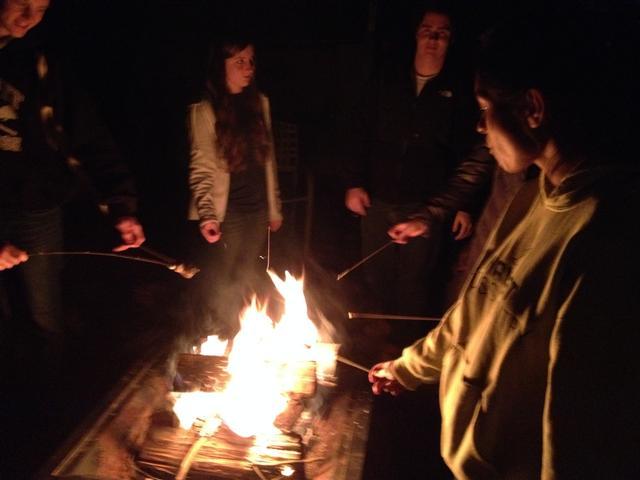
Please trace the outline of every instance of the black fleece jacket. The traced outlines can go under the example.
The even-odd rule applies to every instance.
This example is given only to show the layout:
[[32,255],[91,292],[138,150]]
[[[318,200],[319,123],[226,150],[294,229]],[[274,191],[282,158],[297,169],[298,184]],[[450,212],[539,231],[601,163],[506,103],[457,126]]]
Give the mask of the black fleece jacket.
[[46,53],[28,37],[10,42],[0,50],[0,211],[33,211],[59,206],[71,196],[78,185],[90,178],[90,184],[96,192],[96,201],[107,205],[113,218],[136,214],[136,194],[131,174],[122,160],[110,134],[97,115],[95,107],[86,93],[79,87],[78,83],[51,53]]
[[477,197],[490,183],[494,162],[480,137],[475,131],[477,108],[473,99],[471,83],[445,66],[442,72],[426,84],[417,96],[414,76],[411,69],[390,69],[376,74],[366,87],[360,100],[352,112],[345,132],[348,136],[342,176],[345,188],[364,187],[372,198],[395,204],[420,204],[425,206],[419,215],[427,221],[442,221],[457,210],[474,210]]

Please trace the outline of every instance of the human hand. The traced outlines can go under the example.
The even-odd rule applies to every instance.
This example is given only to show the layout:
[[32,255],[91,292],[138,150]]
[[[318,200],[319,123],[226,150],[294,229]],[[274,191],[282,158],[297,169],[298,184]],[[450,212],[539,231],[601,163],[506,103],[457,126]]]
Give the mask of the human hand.
[[397,224],[390,228],[387,233],[395,243],[406,244],[410,238],[416,237],[425,234],[428,230],[428,226],[423,220],[417,219],[413,219],[406,222]]
[[212,243],[216,242],[220,239],[222,234],[220,228],[219,222],[212,220],[200,225],[200,232],[207,242]]
[[372,390],[374,394],[379,395],[384,392],[387,392],[394,396],[396,396],[406,390],[398,381],[393,374],[391,368],[391,361],[379,363],[372,367],[368,374],[368,378],[372,385]]
[[361,216],[366,216],[366,209],[371,206],[370,198],[367,192],[363,188],[357,187],[348,189],[345,194],[345,206],[351,211]]
[[142,245],[145,240],[143,228],[135,217],[122,217],[116,222],[115,229],[120,233],[123,244],[113,248],[113,252],[120,252],[132,248],[136,248]]
[[455,216],[452,225],[452,231],[455,240],[461,240],[466,238],[470,236],[472,232],[473,226],[473,221],[471,216],[469,213],[462,211],[458,211]]
[[29,257],[26,252],[20,249],[9,243],[0,246],[0,271],[11,268],[23,262],[27,261]]
[[281,220],[271,220],[269,223],[269,229],[273,232],[275,232],[279,230],[283,223],[283,220],[279,219]]

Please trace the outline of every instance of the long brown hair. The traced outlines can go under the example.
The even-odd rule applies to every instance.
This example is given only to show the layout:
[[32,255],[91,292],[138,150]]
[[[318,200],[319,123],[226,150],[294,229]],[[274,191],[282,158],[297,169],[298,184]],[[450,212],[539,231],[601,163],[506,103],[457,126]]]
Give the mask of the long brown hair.
[[256,162],[260,165],[264,165],[269,149],[269,137],[259,92],[256,86],[255,79],[239,94],[230,94],[226,82],[225,60],[233,56],[253,44],[248,39],[228,39],[214,45],[211,50],[208,64],[205,89],[206,95],[211,102],[215,113],[216,119],[215,129],[217,138],[216,145],[227,161],[229,173],[245,170],[251,162]]

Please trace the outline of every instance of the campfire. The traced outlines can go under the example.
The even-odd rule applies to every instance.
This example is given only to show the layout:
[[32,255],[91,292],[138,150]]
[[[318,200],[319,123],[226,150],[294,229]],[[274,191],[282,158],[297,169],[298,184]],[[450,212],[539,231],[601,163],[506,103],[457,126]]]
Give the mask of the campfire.
[[212,336],[202,343],[183,348],[180,353],[160,353],[136,366],[114,394],[112,402],[94,423],[80,433],[80,440],[63,452],[47,478],[152,479],[353,480],[359,478],[364,460],[371,396],[363,367],[339,357],[332,326],[317,312],[311,312],[315,321],[310,320],[303,281],[285,272],[284,280],[270,272],[271,279],[283,300],[279,318],[270,318],[266,304],[261,306],[255,298],[241,313],[239,333],[229,341]]
[[[284,301],[282,316],[276,320],[267,315],[267,307],[258,305],[256,298],[241,312],[239,333],[228,342],[211,335],[202,345],[193,348],[193,353],[180,355],[177,365],[177,381],[171,394],[172,410],[179,422],[179,427],[152,430],[138,461],[142,470],[159,475],[177,468],[175,479],[186,479],[187,472],[202,476],[248,472],[269,477],[303,478],[303,446],[311,427],[311,410],[318,406],[321,394],[318,387],[331,388],[335,385],[337,346],[326,331],[322,335],[308,314],[308,308],[303,291],[303,281],[286,272],[284,280],[269,271],[270,277]],[[312,462],[314,458],[306,457],[304,463]]]

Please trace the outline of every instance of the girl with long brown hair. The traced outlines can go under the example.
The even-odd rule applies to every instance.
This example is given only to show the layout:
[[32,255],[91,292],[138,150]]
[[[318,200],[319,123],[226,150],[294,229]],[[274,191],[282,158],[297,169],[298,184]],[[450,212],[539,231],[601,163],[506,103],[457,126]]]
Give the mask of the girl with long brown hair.
[[258,277],[258,258],[264,246],[268,230],[275,231],[281,227],[282,219],[268,97],[258,91],[255,82],[255,58],[254,45],[248,40],[234,39],[221,42],[212,49],[202,99],[189,107],[190,157],[189,181],[191,193],[190,219],[198,221],[201,235],[211,248],[214,275],[213,283],[205,287],[205,299],[209,305],[214,321],[224,335],[232,335],[237,329],[237,319],[244,295],[255,289]]

